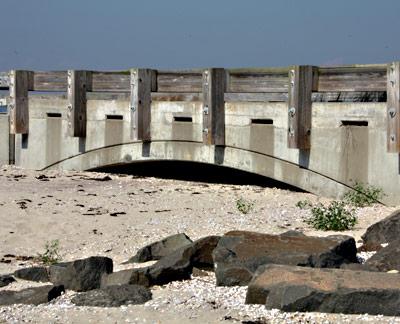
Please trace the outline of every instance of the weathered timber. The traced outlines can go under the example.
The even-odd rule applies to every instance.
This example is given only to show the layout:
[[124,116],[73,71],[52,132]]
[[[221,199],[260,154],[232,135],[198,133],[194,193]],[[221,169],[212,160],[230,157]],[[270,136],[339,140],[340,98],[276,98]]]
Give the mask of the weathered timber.
[[226,71],[222,68],[212,68],[204,71],[203,74],[203,144],[222,146],[225,146],[225,106],[224,95],[226,88]]
[[67,71],[35,71],[33,74],[33,89],[31,90],[38,91],[54,91],[63,92],[67,91],[67,86],[68,80]]
[[387,151],[389,152],[396,153],[400,152],[400,62],[394,62],[389,64],[387,70]]
[[202,101],[203,99],[203,94],[201,93],[191,93],[169,92],[153,92],[152,91],[151,96],[152,101],[176,101],[178,102],[182,101],[191,102]]
[[[342,90],[341,92],[316,92],[312,93],[312,102],[386,102],[386,91],[343,92]],[[225,102],[288,102],[288,93],[280,92],[258,93],[236,93],[226,92],[224,96],[225,98]],[[152,101],[198,102],[203,100],[203,93],[157,92],[152,92],[151,97]],[[105,98],[109,98],[100,93],[91,93],[90,95],[94,98],[100,98],[99,95]]]
[[29,134],[29,113],[28,92],[32,87],[32,71],[15,70],[11,70],[9,78],[9,88],[10,94],[8,106],[9,106],[10,124],[10,134]]
[[155,81],[156,75],[155,71],[150,69],[132,69],[130,77],[131,89],[131,101],[130,105],[131,113],[131,138],[134,140],[151,141],[151,131],[150,133],[151,125],[151,94],[152,90],[156,90],[157,85]]
[[202,74],[196,71],[193,72],[189,71],[176,72],[174,71],[158,71],[157,76],[157,92],[202,92]]
[[92,91],[105,92],[125,92],[130,93],[130,72],[96,72],[92,71]]
[[283,102],[287,101],[288,97],[288,96],[287,92],[279,92],[257,93],[242,93],[226,92],[225,95],[225,102]]
[[319,77],[318,82],[318,91],[386,91],[386,67],[382,65],[371,65],[373,66],[335,67],[320,67],[318,70]]
[[87,100],[86,95],[86,91],[91,91],[91,72],[87,71],[68,70],[68,108],[67,112],[68,128],[69,135],[73,137],[86,137],[87,109],[86,104]]
[[310,148],[311,136],[311,113],[313,82],[313,66],[295,66],[289,72],[289,88],[288,111],[288,147],[306,150]]
[[227,92],[240,92],[255,93],[259,92],[263,93],[270,92],[288,92],[288,77],[287,73],[283,74],[263,73],[247,72],[248,73],[242,72],[244,73],[229,73],[229,82],[227,82]]
[[386,96],[386,91],[365,91],[361,92],[359,91],[357,92],[314,92],[312,95],[312,101],[315,102],[386,102],[387,94]]

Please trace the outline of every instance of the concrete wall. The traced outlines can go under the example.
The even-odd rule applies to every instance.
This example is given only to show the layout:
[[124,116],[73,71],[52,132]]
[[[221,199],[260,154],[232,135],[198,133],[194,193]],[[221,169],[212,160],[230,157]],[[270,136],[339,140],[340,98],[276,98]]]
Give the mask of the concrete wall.
[[[398,189],[400,184],[399,155],[386,153],[386,103],[313,103],[311,151],[302,151],[287,148],[287,103],[226,103],[226,149],[202,146],[202,102],[152,102],[152,144],[133,143],[130,139],[130,121],[129,102],[127,98],[105,99],[88,99],[87,139],[68,138],[66,117],[67,101],[64,97],[31,96],[29,100],[30,118],[30,136],[16,135],[16,164],[26,168],[41,169],[49,167],[69,169],[85,169],[108,164],[114,164],[146,159],[177,159],[225,165],[268,176],[316,193],[337,197],[356,181],[360,181],[381,187],[387,195],[385,201],[392,204],[400,204]],[[367,121],[369,126],[343,126],[341,121]],[[191,117],[193,122],[179,121],[179,117]],[[48,113],[61,113],[61,117],[48,117]],[[269,124],[261,124],[256,121],[270,120]],[[118,115],[121,119],[106,118]]]

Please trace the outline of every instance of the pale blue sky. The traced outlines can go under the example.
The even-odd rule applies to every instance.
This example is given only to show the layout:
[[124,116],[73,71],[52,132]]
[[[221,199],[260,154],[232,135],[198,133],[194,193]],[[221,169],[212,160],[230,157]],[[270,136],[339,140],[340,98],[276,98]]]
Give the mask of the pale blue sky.
[[400,0],[337,0],[333,1],[315,0],[274,0],[268,1],[204,0],[200,1],[178,0],[85,0],[0,0],[2,33],[0,51],[0,71],[15,68],[37,70],[57,70],[71,68],[101,70],[125,69],[131,67],[175,68],[206,67],[239,67],[282,66],[296,64],[329,65],[363,63],[383,63],[400,59]]

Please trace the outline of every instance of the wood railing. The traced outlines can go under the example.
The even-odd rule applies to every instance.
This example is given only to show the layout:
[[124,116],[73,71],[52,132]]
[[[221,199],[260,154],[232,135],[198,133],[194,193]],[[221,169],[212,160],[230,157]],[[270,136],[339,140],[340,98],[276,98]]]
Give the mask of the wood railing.
[[288,147],[306,150],[310,148],[312,101],[387,101],[387,152],[400,152],[400,64],[397,62],[389,64],[344,66],[334,67],[294,66],[279,68],[232,69],[217,68],[175,71],[171,70],[133,69],[128,71],[110,72],[86,71],[59,71],[47,72],[14,70],[10,72],[0,72],[0,89],[4,90],[9,89],[10,132],[27,134],[29,130],[29,122],[28,95],[29,91],[64,92],[68,94],[68,111],[67,116],[70,136],[79,137],[86,137],[86,92],[102,92],[125,93],[130,95],[131,123],[131,136],[133,140],[150,141],[151,101],[203,101],[203,143],[223,146],[225,143],[224,102],[288,102]]

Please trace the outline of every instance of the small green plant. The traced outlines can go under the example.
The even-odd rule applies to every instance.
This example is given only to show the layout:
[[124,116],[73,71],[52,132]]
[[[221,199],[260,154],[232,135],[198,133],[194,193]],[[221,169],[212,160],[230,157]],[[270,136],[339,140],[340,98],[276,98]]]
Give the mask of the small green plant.
[[254,203],[243,198],[239,198],[236,202],[236,206],[238,210],[239,211],[243,214],[247,214],[253,209],[254,205]]
[[313,206],[311,202],[308,200],[306,199],[301,201],[301,200],[296,203],[296,207],[297,207],[301,209],[307,209],[312,207]]
[[356,207],[363,207],[370,206],[375,203],[384,196],[383,189],[370,185],[366,185],[362,183],[356,182],[354,186],[354,190],[350,191],[345,194],[343,198],[347,203]]
[[54,240],[50,242],[48,240],[45,245],[45,252],[42,254],[38,254],[38,261],[44,264],[49,265],[59,262],[61,259],[59,252],[59,240]]
[[321,204],[314,206],[311,210],[312,216],[305,222],[308,224],[319,230],[329,230],[340,231],[347,230],[353,228],[357,221],[354,209],[347,207],[345,201],[332,201],[329,206],[325,207],[325,206]]

